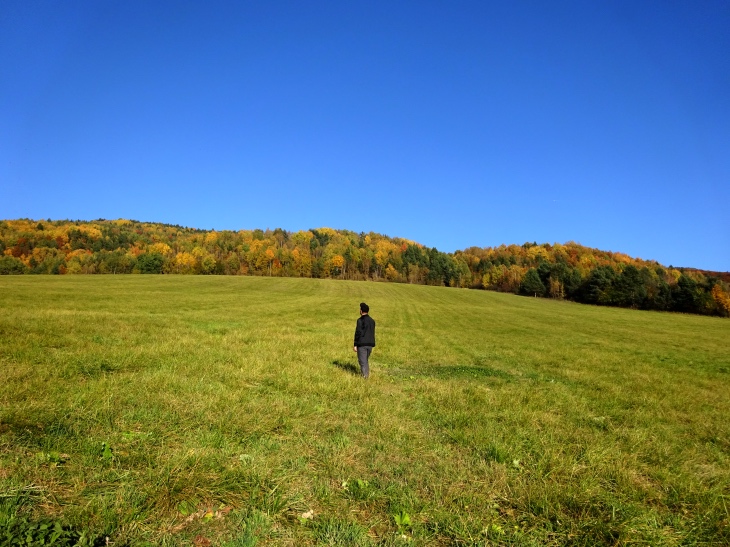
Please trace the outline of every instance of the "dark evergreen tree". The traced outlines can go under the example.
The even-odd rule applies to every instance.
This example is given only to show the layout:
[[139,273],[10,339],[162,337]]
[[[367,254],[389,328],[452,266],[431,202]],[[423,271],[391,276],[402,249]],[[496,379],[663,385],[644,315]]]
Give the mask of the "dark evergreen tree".
[[600,266],[593,270],[581,287],[579,294],[579,301],[594,304],[610,304],[611,299],[610,295],[614,279],[616,278],[616,272],[609,266]]
[[692,279],[683,273],[680,277],[677,284],[673,289],[672,294],[674,305],[674,310],[687,313],[698,313],[699,309],[698,288],[697,283]]
[[137,266],[139,269],[140,273],[147,274],[161,274],[163,270],[164,260],[163,256],[158,253],[144,253],[139,256],[137,260]]
[[549,262],[542,260],[536,269],[538,275],[544,287],[548,287],[550,278],[553,273],[553,267]]
[[546,289],[536,269],[531,267],[526,273],[519,288],[519,293],[523,295],[532,296],[545,296]]
[[645,300],[647,295],[647,289],[639,271],[634,265],[628,265],[614,281],[611,293],[611,304],[622,307],[638,308],[643,306]]

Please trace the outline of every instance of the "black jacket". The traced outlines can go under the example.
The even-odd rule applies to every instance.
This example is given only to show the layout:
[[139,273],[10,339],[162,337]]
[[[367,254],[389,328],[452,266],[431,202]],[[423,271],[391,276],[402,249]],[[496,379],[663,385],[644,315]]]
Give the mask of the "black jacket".
[[354,346],[375,346],[375,321],[368,315],[362,315],[357,321],[354,338]]

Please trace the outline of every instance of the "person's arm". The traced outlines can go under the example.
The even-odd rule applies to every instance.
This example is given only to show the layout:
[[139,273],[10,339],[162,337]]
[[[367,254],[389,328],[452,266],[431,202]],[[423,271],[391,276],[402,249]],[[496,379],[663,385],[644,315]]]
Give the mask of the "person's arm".
[[360,320],[358,319],[356,323],[356,327],[354,336],[353,347],[353,351],[357,352],[357,343],[361,336],[361,329]]

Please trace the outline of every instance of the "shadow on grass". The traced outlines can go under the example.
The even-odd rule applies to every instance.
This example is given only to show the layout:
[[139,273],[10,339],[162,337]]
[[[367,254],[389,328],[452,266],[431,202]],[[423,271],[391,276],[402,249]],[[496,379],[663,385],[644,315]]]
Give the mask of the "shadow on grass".
[[331,363],[337,367],[348,373],[359,376],[361,372],[358,366],[346,361],[339,360],[335,360]]

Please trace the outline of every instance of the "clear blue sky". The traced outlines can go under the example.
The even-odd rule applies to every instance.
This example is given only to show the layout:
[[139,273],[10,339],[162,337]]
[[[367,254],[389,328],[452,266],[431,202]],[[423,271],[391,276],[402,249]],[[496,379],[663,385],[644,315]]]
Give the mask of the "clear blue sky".
[[65,219],[127,218],[211,229],[282,228],[293,231],[324,226],[404,237],[447,252],[472,246],[572,241],[677,266],[730,271],[730,1],[476,1],[408,2],[290,1],[193,2],[4,0],[0,5],[0,218]]

